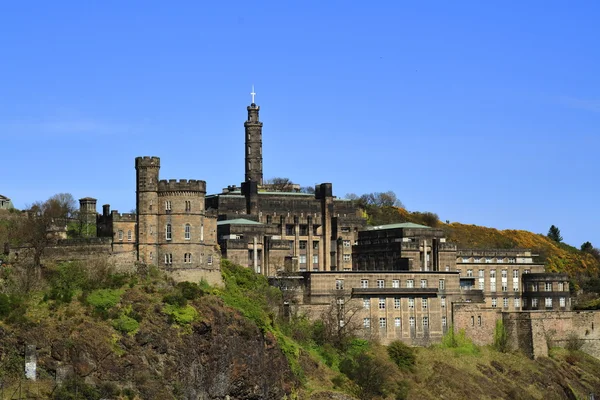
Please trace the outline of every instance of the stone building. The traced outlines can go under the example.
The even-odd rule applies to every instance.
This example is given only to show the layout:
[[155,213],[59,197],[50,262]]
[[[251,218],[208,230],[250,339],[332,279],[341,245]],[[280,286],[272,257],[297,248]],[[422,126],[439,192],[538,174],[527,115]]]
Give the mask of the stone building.
[[279,271],[350,271],[352,267],[352,246],[357,239],[359,230],[366,225],[356,202],[335,198],[331,182],[316,185],[314,194],[298,193],[292,183],[286,188],[278,188],[264,184],[262,164],[262,123],[259,119],[260,107],[253,103],[247,107],[248,115],[245,126],[245,180],[240,187],[230,186],[220,194],[206,196],[206,209],[218,215],[217,231],[219,244],[224,256],[265,275],[274,275]]
[[10,198],[6,197],[7,196],[0,195],[0,209],[9,209],[13,208],[13,205]]

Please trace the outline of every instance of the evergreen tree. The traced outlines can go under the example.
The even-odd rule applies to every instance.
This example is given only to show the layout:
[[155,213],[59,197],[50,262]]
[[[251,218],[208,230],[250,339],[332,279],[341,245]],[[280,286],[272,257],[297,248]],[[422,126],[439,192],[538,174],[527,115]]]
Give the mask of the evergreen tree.
[[581,245],[581,251],[590,253],[593,249],[593,245],[588,241],[587,241]]
[[563,239],[560,233],[560,229],[554,225],[552,225],[549,230],[547,236],[549,238],[554,241],[558,243],[562,242]]

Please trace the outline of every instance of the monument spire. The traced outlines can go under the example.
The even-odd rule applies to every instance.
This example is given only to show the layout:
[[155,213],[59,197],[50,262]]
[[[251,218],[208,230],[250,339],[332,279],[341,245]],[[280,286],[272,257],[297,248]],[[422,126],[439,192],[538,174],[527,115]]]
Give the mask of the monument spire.
[[252,102],[250,103],[255,104],[255,97],[256,93],[255,92],[254,85],[252,85],[252,92],[250,93],[252,97]]

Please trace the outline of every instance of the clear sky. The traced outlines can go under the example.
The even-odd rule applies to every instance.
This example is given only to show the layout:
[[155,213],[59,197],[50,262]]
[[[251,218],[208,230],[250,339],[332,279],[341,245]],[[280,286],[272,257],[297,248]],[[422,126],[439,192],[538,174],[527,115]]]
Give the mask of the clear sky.
[[204,179],[211,194],[230,184],[239,184],[244,178],[244,121],[253,83],[261,110],[265,178],[284,176],[303,186],[332,181],[335,195],[393,190],[409,210],[434,211],[444,220],[545,233],[552,223],[559,227],[566,242],[576,246],[587,240],[600,247],[598,200],[600,100],[600,2],[594,1],[403,2],[399,1],[211,1],[210,2],[104,1],[1,2],[0,11],[0,193],[11,198],[18,209],[58,192],[94,197],[122,212],[135,208],[134,157],[144,155],[161,156],[161,178]]

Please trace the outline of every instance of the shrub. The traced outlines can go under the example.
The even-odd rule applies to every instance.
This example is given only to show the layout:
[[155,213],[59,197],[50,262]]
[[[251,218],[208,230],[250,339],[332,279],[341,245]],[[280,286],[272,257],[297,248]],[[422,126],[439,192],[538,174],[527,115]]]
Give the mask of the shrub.
[[198,316],[198,313],[195,308],[189,305],[186,305],[182,307],[175,305],[167,304],[164,308],[164,312],[169,316],[170,322],[179,325],[184,325],[192,323]]
[[163,297],[163,302],[169,305],[171,305],[179,307],[185,307],[187,304],[187,300],[182,294],[178,292],[174,292]]
[[403,370],[412,370],[415,364],[416,360],[415,350],[407,345],[401,341],[394,341],[387,347],[387,351],[390,358],[395,364]]
[[572,352],[580,350],[583,347],[584,343],[583,339],[579,338],[574,332],[571,332],[568,336],[566,340],[565,347],[568,351]]
[[508,337],[507,332],[502,320],[497,320],[494,332],[493,348],[497,351],[504,353],[506,353],[509,349]]
[[57,400],[74,400],[78,399],[95,400],[101,399],[101,392],[95,387],[87,384],[82,380],[69,379],[53,393],[52,399]]
[[479,353],[479,349],[466,335],[464,329],[462,329],[457,333],[454,332],[453,326],[450,326],[448,332],[443,336],[441,344],[441,348],[446,348],[453,349],[456,355],[465,354],[474,355]]
[[114,320],[112,324],[115,329],[122,333],[130,334],[134,334],[139,328],[139,322],[134,319],[124,314],[121,314],[118,319]]
[[55,270],[51,271],[49,280],[50,286],[49,298],[60,303],[70,303],[76,291],[86,288],[89,284],[87,271],[83,266],[78,263],[72,262],[66,262],[58,265]]
[[87,296],[87,300],[88,304],[94,306],[97,310],[106,311],[113,307],[119,303],[121,298],[122,292],[121,290],[113,289],[99,289],[93,291]]
[[178,291],[179,290],[184,298],[188,300],[193,300],[203,295],[204,291],[198,284],[190,282],[181,282],[177,284]]
[[4,318],[5,317],[10,313],[11,309],[11,304],[9,296],[5,294],[0,294],[0,318]]

